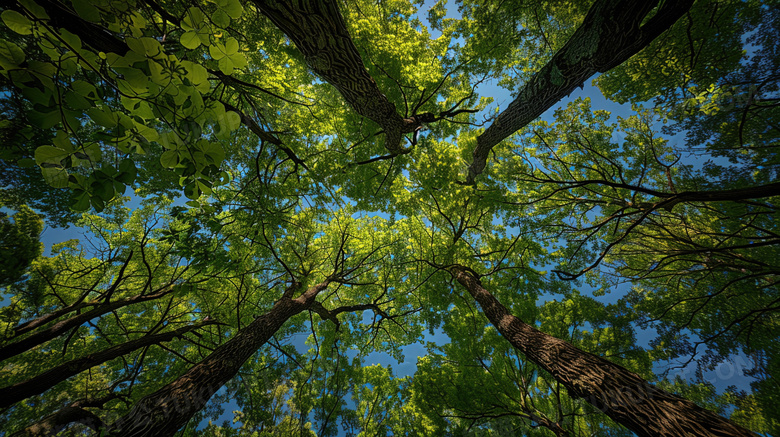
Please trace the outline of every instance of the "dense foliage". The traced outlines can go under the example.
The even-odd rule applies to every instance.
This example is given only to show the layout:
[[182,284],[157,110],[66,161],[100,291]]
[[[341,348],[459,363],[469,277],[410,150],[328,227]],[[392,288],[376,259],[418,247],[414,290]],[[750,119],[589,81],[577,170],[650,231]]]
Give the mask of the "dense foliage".
[[[72,434],[261,436],[280,435],[660,435],[659,428],[682,435],[780,435],[780,286],[780,228],[778,224],[780,141],[780,9],[774,0],[622,1],[537,2],[312,0],[289,2],[257,0],[14,0],[0,5],[0,161],[1,242],[0,429],[22,435]],[[83,236],[43,250],[39,241],[44,221],[53,226],[75,226]],[[751,384],[714,381],[704,374],[737,360]],[[583,86],[624,105],[618,118],[581,95]],[[409,353],[424,349],[411,372]]]

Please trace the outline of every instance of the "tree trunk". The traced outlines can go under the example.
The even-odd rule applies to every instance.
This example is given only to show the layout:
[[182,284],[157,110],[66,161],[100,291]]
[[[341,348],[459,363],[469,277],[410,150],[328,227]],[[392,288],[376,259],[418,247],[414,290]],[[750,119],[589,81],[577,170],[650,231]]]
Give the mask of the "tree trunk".
[[401,146],[402,133],[410,133],[420,126],[420,122],[414,117],[405,119],[398,113],[394,104],[388,100],[364,66],[362,59],[348,32],[337,2],[333,0],[301,0],[293,2],[277,2],[261,0],[254,0],[255,6],[292,40],[305,59],[310,68],[325,81],[335,87],[354,110],[360,115],[370,119],[381,126],[386,137],[385,148],[393,154],[407,153],[411,150]]
[[80,301],[58,309],[21,324],[13,328],[13,333],[11,338],[15,338],[33,330],[65,315],[85,308],[99,305],[100,301],[86,302]]
[[658,202],[657,206],[671,211],[676,204],[684,202],[704,202],[727,201],[740,201],[765,198],[769,197],[780,196],[780,181],[774,183],[758,186],[726,190],[700,191],[687,191],[672,195],[668,198]]
[[621,424],[641,437],[722,436],[756,436],[749,431],[687,400],[654,387],[635,374],[622,367],[597,356],[580,350],[569,343],[544,333],[514,316],[461,265],[451,268],[451,274],[477,301],[490,321],[507,340],[531,361],[549,373],[564,386],[573,398],[582,398],[603,412],[616,422]]
[[693,5],[693,0],[664,1],[658,11],[643,25],[642,21],[660,1],[654,0],[627,1],[623,0],[597,0],[586,16],[582,24],[567,43],[554,55],[552,59],[523,86],[516,98],[477,139],[477,145],[473,153],[473,160],[469,168],[466,183],[473,184],[477,175],[484,170],[491,149],[500,142],[529,123],[570,93],[597,72],[605,72],[617,66],[638,52],[679,19]]
[[56,435],[73,423],[80,423],[92,429],[98,433],[105,425],[99,417],[85,408],[103,408],[104,404],[119,397],[116,393],[111,393],[98,399],[85,399],[76,401],[45,417],[39,421],[21,430],[11,434],[11,437],[46,437]]
[[16,342],[0,347],[0,361],[10,358],[57,337],[63,334],[71,329],[79,326],[94,318],[99,317],[107,313],[131,304],[153,300],[164,296],[174,290],[172,288],[168,288],[155,294],[147,295],[138,295],[131,297],[108,302],[90,310],[58,322],[47,328]]
[[6,408],[28,397],[40,394],[57,384],[79,373],[92,367],[150,345],[168,341],[179,337],[188,332],[203,326],[216,323],[215,321],[206,321],[187,326],[168,332],[150,335],[126,342],[96,353],[90,354],[84,357],[66,362],[28,380],[0,389],[0,408]]
[[104,435],[127,437],[160,437],[171,436],[187,423],[195,413],[204,407],[211,396],[236,375],[243,363],[250,357],[290,318],[311,307],[318,293],[326,288],[330,282],[326,281],[310,288],[293,300],[290,295],[298,288],[297,283],[290,287],[279,301],[267,312],[242,329],[230,340],[216,349],[208,356],[180,377],[153,393],[139,400],[130,411],[107,428]]

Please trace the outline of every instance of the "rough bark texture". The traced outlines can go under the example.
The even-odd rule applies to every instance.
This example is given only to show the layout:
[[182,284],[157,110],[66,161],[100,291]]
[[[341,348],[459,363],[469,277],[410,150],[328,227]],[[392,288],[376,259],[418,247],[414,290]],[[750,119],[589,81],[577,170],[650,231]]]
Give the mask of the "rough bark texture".
[[482,287],[479,281],[463,266],[456,266],[450,270],[456,280],[475,298],[490,321],[507,340],[530,360],[549,373],[564,386],[572,397],[584,399],[614,420],[642,437],[727,436],[756,436],[749,431],[687,400],[658,389],[627,369],[592,354],[580,350],[569,343],[544,333],[511,314],[492,294]]
[[656,0],[625,1],[621,0],[597,0],[589,11],[582,24],[567,43],[555,54],[551,60],[524,85],[516,98],[477,139],[477,145],[473,153],[473,161],[469,167],[466,184],[474,184],[476,176],[484,170],[491,149],[501,141],[521,129],[578,87],[583,86],[584,82],[597,72],[605,72],[623,62],[638,52],[674,23],[691,7],[693,0],[665,1],[652,18],[642,25],[642,21],[660,1]]
[[291,317],[311,307],[318,293],[328,287],[328,282],[323,282],[312,287],[293,300],[290,295],[299,287],[294,284],[270,310],[239,331],[233,338],[213,351],[210,355],[189,370],[183,375],[159,390],[139,400],[131,410],[111,425],[102,435],[108,435],[126,437],[159,437],[172,436],[189,421],[194,414],[205,406],[209,398],[225,384],[233,378],[245,361],[250,357]]
[[403,147],[401,143],[403,133],[412,133],[421,124],[417,117],[403,118],[397,111],[395,106],[381,91],[364,66],[363,61],[347,30],[336,0],[316,0],[274,1],[254,0],[256,7],[290,38],[302,54],[310,68],[325,81],[334,86],[357,113],[375,122],[381,126],[386,136],[385,148],[394,154],[408,153],[411,149]]
[[172,340],[180,337],[186,333],[203,326],[216,323],[212,321],[206,321],[192,325],[187,326],[168,332],[149,335],[114,346],[105,350],[90,354],[84,357],[66,362],[28,380],[0,389],[0,408],[6,408],[26,398],[42,393],[57,384],[92,367],[127,354],[135,350],[151,345]]
[[94,318],[99,317],[107,313],[131,304],[153,300],[164,296],[172,291],[172,287],[154,294],[144,295],[138,295],[131,297],[107,302],[88,311],[73,316],[55,323],[49,327],[25,338],[4,346],[0,348],[0,361],[4,360],[24,352],[38,345],[42,344],[63,334],[71,329],[79,326]]

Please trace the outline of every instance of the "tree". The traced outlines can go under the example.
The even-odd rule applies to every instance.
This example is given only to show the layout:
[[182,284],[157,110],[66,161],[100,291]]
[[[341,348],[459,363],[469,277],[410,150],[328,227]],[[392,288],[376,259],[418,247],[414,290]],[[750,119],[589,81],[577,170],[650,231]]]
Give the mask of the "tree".
[[[221,403],[235,397],[237,423],[207,425],[212,434],[247,435],[280,432],[336,436],[340,429],[364,435],[503,432],[560,436],[599,432],[674,433],[748,435],[777,429],[771,403],[777,327],[776,122],[776,5],[761,1],[519,3],[459,1],[457,18],[450,18],[445,0],[434,3],[425,18],[418,5],[405,2],[220,0],[203,4],[172,1],[18,0],[1,6],[0,61],[3,96],[3,165],[14,169],[2,187],[9,206],[27,204],[63,225],[71,222],[62,201],[83,215],[83,241],[66,243],[48,257],[34,250],[15,268],[3,319],[4,427],[32,434],[65,430],[123,435],[196,435],[200,421],[219,417]],[[702,367],[739,352],[756,358],[754,393],[715,393],[704,381],[667,379],[653,365],[670,357],[698,358],[699,343],[708,349]],[[614,126],[608,114],[579,99],[543,122],[536,119],[599,72],[596,81],[607,97],[637,105]],[[398,378],[389,367],[363,365],[372,352],[382,352],[401,360],[403,348],[439,331],[449,337],[448,345],[430,345],[415,374]],[[516,93],[503,111],[478,94],[489,81]],[[698,169],[680,159],[686,147],[734,160],[734,167],[717,160]],[[621,281],[634,286],[607,306],[596,301],[601,292]],[[638,346],[634,328],[654,323],[660,335],[649,347]],[[721,104],[725,96],[748,88],[750,96],[730,110]],[[672,148],[662,136],[686,130],[685,146]],[[653,410],[668,419],[648,426]],[[51,187],[38,193],[26,188],[44,183]],[[571,359],[571,364],[549,356],[555,351]],[[292,338],[298,333],[309,337],[305,346]],[[743,37],[756,44],[743,54]],[[135,200],[122,198],[131,186]]]
[[19,211],[12,216],[13,222],[4,213],[0,218],[0,231],[2,236],[0,242],[0,286],[4,286],[19,280],[32,261],[39,256],[41,252],[40,235],[43,230],[43,221],[27,205],[22,205]]
[[653,387],[635,374],[600,357],[585,353],[565,342],[542,332],[513,316],[462,266],[454,266],[451,271],[454,277],[479,303],[486,315],[502,334],[531,361],[538,364],[566,387],[570,395],[579,398],[584,398],[614,420],[642,436],[671,435],[742,435],[749,436],[754,434],[686,400]]

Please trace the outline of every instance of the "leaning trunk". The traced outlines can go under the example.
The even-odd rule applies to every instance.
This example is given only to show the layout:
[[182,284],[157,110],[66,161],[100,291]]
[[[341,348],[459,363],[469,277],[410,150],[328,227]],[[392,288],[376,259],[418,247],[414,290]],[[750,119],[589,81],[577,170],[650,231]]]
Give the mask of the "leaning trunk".
[[[669,28],[690,9],[694,0],[681,0],[661,2],[657,0],[626,1],[620,0],[598,0],[593,4],[581,25],[570,39],[520,90],[517,96],[486,130],[477,137],[477,145],[473,153],[473,160],[468,169],[466,184],[473,184],[476,177],[484,170],[492,148],[515,132],[524,127],[584,83],[589,78],[598,72],[605,72],[619,65],[647,46],[658,36]],[[657,7],[656,13],[648,20],[647,15]]]
[[89,354],[83,357],[66,362],[30,379],[0,389],[0,408],[7,408],[15,403],[32,396],[40,394],[59,383],[90,368],[148,346],[165,342],[181,337],[186,333],[206,325],[217,323],[212,321],[206,321],[187,326],[168,332],[149,335],[123,343],[99,352]]
[[160,437],[171,436],[187,423],[195,413],[203,408],[211,396],[236,375],[243,363],[250,357],[290,318],[311,307],[318,293],[327,287],[327,281],[312,287],[295,299],[289,298],[295,285],[267,312],[239,331],[232,339],[215,349],[211,354],[180,377],[153,393],[139,400],[130,411],[115,422],[101,435],[112,435],[126,437]]
[[57,322],[48,327],[22,339],[1,347],[0,348],[0,361],[13,357],[55,338],[67,332],[72,329],[82,325],[88,321],[123,307],[137,303],[150,301],[165,296],[174,289],[169,288],[157,293],[148,295],[138,295],[113,301],[106,302],[86,312],[72,316],[66,319]]
[[583,351],[564,341],[544,333],[514,316],[461,265],[451,269],[454,277],[477,301],[490,321],[506,339],[532,362],[551,374],[575,398],[582,398],[603,412],[616,422],[621,424],[640,436],[654,437],[709,436],[754,436],[756,435],[707,410],[687,400],[661,390],[648,383],[633,372],[597,356]]

